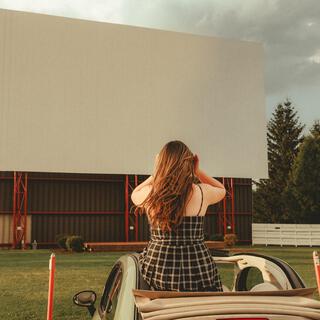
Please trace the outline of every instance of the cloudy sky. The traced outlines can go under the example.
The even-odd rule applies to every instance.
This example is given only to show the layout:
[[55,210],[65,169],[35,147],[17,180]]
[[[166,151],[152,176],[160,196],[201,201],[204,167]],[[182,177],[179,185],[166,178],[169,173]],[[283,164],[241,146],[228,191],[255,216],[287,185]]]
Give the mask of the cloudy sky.
[[34,12],[76,18],[116,23],[198,34],[261,42],[265,49],[265,80],[267,116],[269,120],[276,104],[290,98],[297,110],[302,123],[306,124],[307,132],[315,119],[320,119],[320,0],[50,0],[0,0],[0,8]]

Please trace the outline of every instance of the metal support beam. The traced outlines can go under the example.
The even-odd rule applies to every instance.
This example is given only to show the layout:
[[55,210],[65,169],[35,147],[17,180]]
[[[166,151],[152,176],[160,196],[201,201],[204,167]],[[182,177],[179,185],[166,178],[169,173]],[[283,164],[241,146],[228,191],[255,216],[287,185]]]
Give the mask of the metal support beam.
[[[136,215],[135,218],[135,241],[138,241],[138,234],[139,222],[138,218],[139,220],[139,215]],[[138,177],[139,176],[135,175],[134,183],[134,187],[137,187],[138,183]]]
[[13,216],[12,225],[13,237],[12,248],[19,248],[24,249],[27,245],[27,196],[28,192],[27,183],[27,173],[18,172],[14,172],[14,176],[13,177],[14,181],[13,192]]
[[126,242],[131,241],[133,241],[132,237],[130,237],[129,230],[135,229],[134,237],[134,241],[138,241],[138,227],[139,223],[138,219],[139,219],[138,215],[134,217],[134,214],[130,214],[131,211],[129,207],[130,207],[131,201],[131,194],[132,192],[138,184],[138,176],[134,174],[134,184],[130,183],[130,176],[126,174],[125,181],[125,240]]
[[129,240],[129,176],[127,175],[125,175],[125,241],[128,242]]
[[227,232],[227,203],[228,191],[226,185],[226,179],[227,178],[223,177],[223,182],[222,182],[226,189],[227,190],[226,195],[223,200],[223,226],[224,236]]
[[234,234],[235,230],[235,216],[234,199],[234,180],[235,179],[231,178],[231,223],[232,231]]
[[234,178],[227,178],[223,177],[222,182],[226,189],[226,195],[224,199],[219,203],[217,215],[217,229],[219,233],[224,235],[228,233],[235,233],[235,221],[234,214],[235,216],[234,197]]

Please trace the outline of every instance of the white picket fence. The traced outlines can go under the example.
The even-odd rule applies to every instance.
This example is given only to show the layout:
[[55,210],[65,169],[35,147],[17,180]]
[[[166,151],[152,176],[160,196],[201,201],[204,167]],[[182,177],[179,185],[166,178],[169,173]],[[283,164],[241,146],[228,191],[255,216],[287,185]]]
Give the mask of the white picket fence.
[[252,223],[252,245],[278,245],[282,246],[284,245],[305,246],[320,246],[320,224],[274,224]]

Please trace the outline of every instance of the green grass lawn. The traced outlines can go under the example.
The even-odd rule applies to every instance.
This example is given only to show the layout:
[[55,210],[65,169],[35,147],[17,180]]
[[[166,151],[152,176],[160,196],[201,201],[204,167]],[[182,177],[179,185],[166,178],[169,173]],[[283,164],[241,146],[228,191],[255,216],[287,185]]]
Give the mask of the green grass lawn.
[[[9,320],[46,319],[47,296],[49,271],[48,264],[51,250],[28,250],[24,251],[14,250],[0,250],[0,320]],[[76,292],[87,289],[91,289],[97,292],[99,300],[107,276],[113,264],[124,252],[117,252],[113,253],[82,253],[78,254],[62,253],[56,253],[55,297],[54,302],[54,320],[63,319],[67,320],[76,319],[90,319],[85,308],[80,308],[72,304],[72,297]],[[244,251],[248,250],[280,258],[289,263],[302,277],[310,288],[316,285],[312,256],[313,250],[320,250],[319,248],[269,247],[262,247],[242,247]],[[232,273],[228,267],[219,268],[223,282],[230,287],[232,280]]]

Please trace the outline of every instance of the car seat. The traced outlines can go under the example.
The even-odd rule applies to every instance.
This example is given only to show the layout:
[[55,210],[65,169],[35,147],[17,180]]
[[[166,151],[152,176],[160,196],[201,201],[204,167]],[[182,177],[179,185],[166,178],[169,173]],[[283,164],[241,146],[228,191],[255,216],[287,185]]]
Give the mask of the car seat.
[[223,292],[230,292],[231,291],[227,286],[223,285],[222,286]]
[[281,290],[273,284],[269,282],[263,282],[265,283],[261,283],[254,286],[249,290],[251,291],[268,291]]

